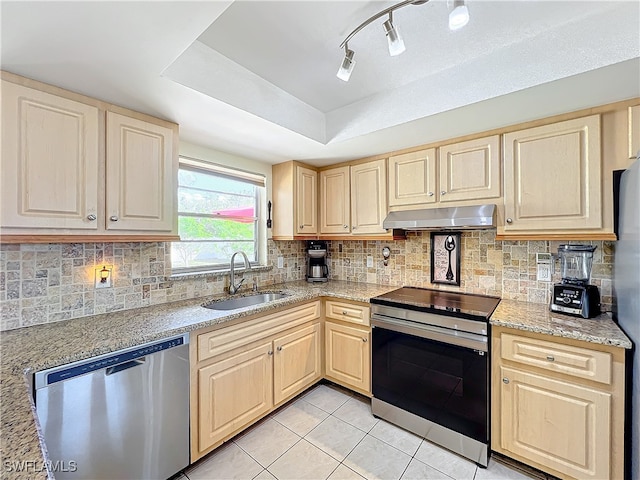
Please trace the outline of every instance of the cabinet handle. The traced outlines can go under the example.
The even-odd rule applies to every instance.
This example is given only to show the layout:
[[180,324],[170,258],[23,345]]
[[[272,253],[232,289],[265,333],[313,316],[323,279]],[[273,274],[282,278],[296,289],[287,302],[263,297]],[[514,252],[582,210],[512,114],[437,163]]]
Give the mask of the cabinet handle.
[[507,377],[504,377],[502,380],[504,384],[509,384],[510,381],[509,380]]
[[440,192],[442,196],[446,195],[447,192],[443,190],[443,191]]
[[548,355],[546,358],[548,361],[553,362],[555,360],[554,356]]
[[269,350],[271,351],[268,351],[268,355],[273,355],[273,351]]
[[369,340],[366,338],[361,339],[364,341],[362,342],[366,342],[365,343]]
[[119,216],[113,215],[110,217],[110,221],[117,222],[119,218],[117,217]]
[[277,351],[282,351],[282,346],[278,346],[277,349]]
[[512,224],[513,222],[512,218],[507,218],[506,221],[507,224]]
[[428,196],[432,197],[433,195],[434,197],[434,192],[430,191],[428,192]]
[[87,219],[90,221],[95,221],[97,218],[95,214],[89,214],[88,216],[87,214]]

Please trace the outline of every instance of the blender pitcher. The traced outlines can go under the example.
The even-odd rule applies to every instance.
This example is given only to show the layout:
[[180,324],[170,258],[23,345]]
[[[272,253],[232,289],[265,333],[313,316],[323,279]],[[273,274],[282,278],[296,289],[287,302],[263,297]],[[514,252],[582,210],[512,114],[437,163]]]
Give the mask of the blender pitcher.
[[560,260],[562,283],[581,285],[586,285],[589,283],[593,260],[593,253],[598,246],[586,245],[566,245],[560,245],[558,249],[558,253]]

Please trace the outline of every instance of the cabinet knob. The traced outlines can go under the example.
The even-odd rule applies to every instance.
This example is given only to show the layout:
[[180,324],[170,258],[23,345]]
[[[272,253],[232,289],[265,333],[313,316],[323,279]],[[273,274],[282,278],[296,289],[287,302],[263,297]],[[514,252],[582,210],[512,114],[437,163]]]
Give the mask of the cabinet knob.
[[113,215],[110,217],[110,221],[117,222],[119,218],[117,217],[119,216]]
[[278,346],[277,349],[277,351],[282,351],[282,346]]
[[512,218],[507,218],[506,221],[507,224],[512,224],[513,222]]
[[87,219],[90,221],[95,221],[97,218],[95,214],[89,214],[88,216],[87,214]]
[[509,380],[507,377],[504,377],[502,380],[504,384],[509,384],[510,381]]
[[268,355],[273,355],[273,351],[269,350],[271,351],[268,351]]
[[446,195],[447,192],[443,190],[444,191],[442,191],[439,193],[443,196]]
[[300,225],[299,228],[302,229],[304,228],[304,225]]
[[434,197],[434,192],[430,191],[428,192],[428,196],[432,197],[433,195]]
[[347,311],[345,310],[343,310],[342,313],[343,315],[347,315]]
[[553,362],[555,360],[554,356],[550,355],[547,355],[546,358],[548,361]]
[[348,225],[343,225],[343,228],[348,229]]
[[361,339],[364,341],[362,342],[366,342],[365,343],[369,340],[366,338]]
[[352,226],[352,230],[356,230],[358,228],[356,226]]

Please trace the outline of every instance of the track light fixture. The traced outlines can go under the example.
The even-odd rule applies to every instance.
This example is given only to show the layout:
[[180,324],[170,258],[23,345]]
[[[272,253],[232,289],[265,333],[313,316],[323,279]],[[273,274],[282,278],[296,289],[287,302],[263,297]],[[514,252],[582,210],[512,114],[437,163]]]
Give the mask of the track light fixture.
[[450,30],[454,31],[459,29],[465,26],[469,21],[469,14],[467,6],[465,4],[465,0],[450,0],[449,26]]
[[346,82],[348,81],[350,77],[356,62],[353,60],[354,52],[348,48],[348,47],[345,43],[345,55],[337,74],[338,78]]
[[406,48],[403,40],[399,32],[392,22],[392,11],[389,14],[389,19],[383,23],[383,26],[388,43],[389,53],[391,56],[395,56],[399,55],[404,52]]
[[[345,82],[348,81],[355,65],[354,56],[354,52],[348,48],[347,44],[353,37],[365,27],[374,21],[388,14],[388,19],[383,24],[383,28],[388,42],[389,52],[391,56],[396,56],[404,52],[406,48],[403,40],[397,28],[393,23],[392,12],[407,5],[421,5],[426,3],[430,0],[404,0],[375,14],[363,22],[350,33],[340,45],[340,48],[345,48],[345,55],[340,68],[337,73],[337,77]],[[449,29],[456,30],[465,26],[469,20],[469,13],[464,0],[449,0],[451,7],[449,18]]]

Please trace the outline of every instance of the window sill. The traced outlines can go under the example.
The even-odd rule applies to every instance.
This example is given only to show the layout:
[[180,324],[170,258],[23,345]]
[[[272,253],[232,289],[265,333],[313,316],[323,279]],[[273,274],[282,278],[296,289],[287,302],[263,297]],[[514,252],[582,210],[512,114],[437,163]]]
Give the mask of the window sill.
[[[182,272],[172,274],[166,278],[168,280],[181,280],[203,278],[207,278],[228,276],[230,273],[230,269],[218,269],[214,270],[206,271]],[[259,265],[253,267],[249,270],[245,270],[244,266],[236,269],[235,274],[240,275],[248,272],[251,273],[258,273],[272,270],[274,266],[268,265]]]

